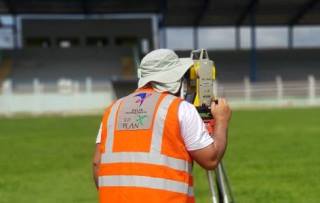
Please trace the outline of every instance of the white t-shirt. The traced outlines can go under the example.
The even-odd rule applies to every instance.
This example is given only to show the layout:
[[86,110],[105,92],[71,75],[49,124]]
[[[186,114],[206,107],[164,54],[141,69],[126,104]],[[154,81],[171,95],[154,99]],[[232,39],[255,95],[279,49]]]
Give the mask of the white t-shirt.
[[[196,109],[193,105],[183,100],[180,104],[178,112],[178,117],[180,124],[180,128],[183,139],[185,143],[185,145],[188,151],[191,151],[201,149],[206,147],[212,143],[213,143],[213,139],[212,138],[209,134],[202,119],[201,118]],[[100,143],[101,141],[101,125],[97,136],[96,143]]]

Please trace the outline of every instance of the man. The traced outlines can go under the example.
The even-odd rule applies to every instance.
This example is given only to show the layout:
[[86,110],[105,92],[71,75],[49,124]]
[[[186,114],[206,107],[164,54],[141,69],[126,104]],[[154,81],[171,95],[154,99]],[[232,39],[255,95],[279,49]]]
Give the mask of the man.
[[223,155],[226,148],[228,123],[231,117],[231,111],[225,99],[219,99],[218,104],[212,103],[211,110],[216,120],[213,138],[209,133],[194,106],[174,95],[179,94],[183,76],[194,63],[190,58],[179,58],[173,51],[166,49],[160,49],[151,52],[144,57],[140,65],[141,75],[137,90],[128,96],[118,100],[107,108],[103,117],[97,141],[93,164],[94,164],[94,177],[99,193],[99,203],[139,203],[143,202],[154,203],[190,203],[194,202],[192,171],[193,159],[206,170],[212,170],[217,166]]

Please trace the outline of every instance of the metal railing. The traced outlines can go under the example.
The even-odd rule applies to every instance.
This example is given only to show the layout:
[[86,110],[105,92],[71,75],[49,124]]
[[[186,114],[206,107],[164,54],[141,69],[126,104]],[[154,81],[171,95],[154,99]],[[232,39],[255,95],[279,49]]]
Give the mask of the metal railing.
[[228,98],[231,101],[239,101],[248,102],[254,104],[254,102],[259,101],[259,102],[268,101],[272,100],[274,103],[293,100],[303,100],[307,101],[311,104],[316,104],[319,97],[320,99],[320,82],[318,85],[314,76],[310,75],[305,81],[283,81],[281,77],[277,76],[274,81],[264,82],[258,82],[254,83],[250,82],[246,77],[242,83],[221,83],[217,82],[217,86],[218,95]]
[[[102,81],[96,81],[88,78],[82,82],[65,79],[61,79],[54,83],[44,83],[35,78],[31,83],[20,84],[15,84],[12,80],[7,80],[2,83],[0,90],[0,114],[3,113],[9,114],[23,111],[24,112],[34,113],[35,110],[38,113],[48,112],[75,111],[79,112],[89,110],[100,110],[105,108],[115,97],[115,88],[110,80]],[[246,77],[243,82],[231,83],[224,83],[217,80],[215,88],[219,96],[227,98],[233,107],[263,107],[268,106],[272,107],[279,106],[310,106],[315,105],[320,106],[320,81],[318,84],[314,76],[310,75],[305,81],[283,81],[280,76],[276,77],[274,81],[264,82],[258,82],[252,83]]]

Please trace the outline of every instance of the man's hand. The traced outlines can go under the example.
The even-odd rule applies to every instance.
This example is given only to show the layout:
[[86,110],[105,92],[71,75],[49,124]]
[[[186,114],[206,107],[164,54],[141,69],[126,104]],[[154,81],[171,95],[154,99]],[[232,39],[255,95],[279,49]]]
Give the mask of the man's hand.
[[223,156],[227,146],[228,128],[229,122],[231,118],[231,110],[227,102],[224,98],[220,98],[217,103],[213,102],[211,105],[211,112],[215,120],[215,124],[213,133],[214,139],[214,143],[213,143],[216,153],[216,157],[217,163],[219,163]]
[[101,156],[100,151],[100,144],[98,144],[100,143],[96,144],[96,146],[93,159],[93,167],[92,169],[94,181],[97,189],[98,189],[98,175],[99,171],[100,159]]
[[217,122],[221,122],[225,124],[228,124],[231,118],[231,110],[228,104],[224,98],[220,98],[217,103],[213,102],[212,101],[211,108],[211,112],[214,117],[216,121]]

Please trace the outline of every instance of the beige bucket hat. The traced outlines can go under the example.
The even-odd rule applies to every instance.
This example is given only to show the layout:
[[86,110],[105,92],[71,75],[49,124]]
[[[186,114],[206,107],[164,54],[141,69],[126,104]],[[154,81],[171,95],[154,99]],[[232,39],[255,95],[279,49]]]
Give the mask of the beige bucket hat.
[[190,58],[179,58],[175,52],[169,49],[157,49],[147,54],[142,60],[140,66],[140,78],[138,84],[139,89],[144,86],[149,82],[170,83],[176,82],[180,80],[186,72],[193,64],[193,60]]

